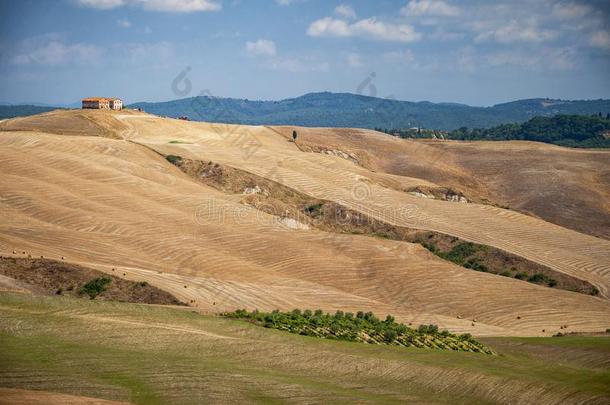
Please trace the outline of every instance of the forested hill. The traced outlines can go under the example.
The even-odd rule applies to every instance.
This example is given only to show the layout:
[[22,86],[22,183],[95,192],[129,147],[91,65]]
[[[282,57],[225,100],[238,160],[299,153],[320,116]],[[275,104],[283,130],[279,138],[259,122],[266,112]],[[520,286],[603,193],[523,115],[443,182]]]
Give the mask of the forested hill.
[[53,107],[30,105],[0,105],[0,119],[3,119],[16,117],[33,115],[57,109],[57,107]]
[[188,116],[190,120],[260,125],[292,125],[334,127],[387,128],[398,128],[421,127],[445,130],[453,130],[461,127],[484,128],[511,122],[523,122],[535,116],[551,116],[557,114],[606,114],[610,112],[610,100],[594,100],[572,101],[545,99],[533,99],[516,101],[488,107],[474,107],[462,104],[448,103],[414,102],[384,99],[354,94],[325,92],[307,94],[300,97],[278,101],[255,101],[243,99],[218,98],[203,96],[156,103],[136,103],[132,105],[154,114],[173,117]]
[[506,124],[486,129],[474,129],[462,128],[452,131],[446,136],[450,139],[463,140],[525,140],[542,142],[565,146],[578,147],[610,147],[610,114],[604,116],[558,115],[551,117],[535,117],[522,124]]

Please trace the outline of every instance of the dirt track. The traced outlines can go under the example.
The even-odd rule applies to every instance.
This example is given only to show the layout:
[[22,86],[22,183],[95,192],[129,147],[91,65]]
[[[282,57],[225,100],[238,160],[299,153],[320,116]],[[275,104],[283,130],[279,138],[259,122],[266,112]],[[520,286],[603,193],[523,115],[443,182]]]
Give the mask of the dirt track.
[[[240,204],[234,197],[194,182],[152,150],[219,162],[263,176],[315,197],[338,201],[352,208],[397,225],[433,230],[502,249],[594,283],[606,297],[610,283],[610,242],[573,231],[525,215],[487,205],[453,203],[419,198],[397,190],[388,184],[425,185],[431,182],[368,171],[344,158],[302,152],[276,132],[262,127],[238,127],[185,122],[134,113],[112,115],[118,120],[116,137],[129,137],[132,143],[103,137],[69,136],[23,131],[7,131],[0,134],[0,188],[4,218],[0,226],[0,251],[8,254],[14,249],[85,264],[106,272],[114,266],[131,279],[144,280],[210,312],[240,307],[268,309],[314,308],[374,311],[381,314],[394,313],[401,321],[435,323],[458,332],[468,331],[478,335],[535,335],[556,333],[561,325],[568,325],[568,330],[595,331],[607,329],[610,316],[610,303],[605,299],[541,287],[513,279],[475,272],[444,262],[417,245],[353,235],[335,235],[313,230],[291,230],[276,218]],[[67,124],[80,121],[75,112],[60,112],[53,119]],[[88,120],[104,119],[104,125],[112,129],[112,119],[105,115],[90,113]]]

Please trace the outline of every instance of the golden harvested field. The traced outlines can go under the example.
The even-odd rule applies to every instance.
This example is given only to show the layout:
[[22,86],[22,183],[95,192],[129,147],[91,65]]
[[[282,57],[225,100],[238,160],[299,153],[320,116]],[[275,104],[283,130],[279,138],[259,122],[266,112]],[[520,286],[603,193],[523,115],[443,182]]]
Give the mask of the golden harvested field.
[[[529,213],[545,220],[584,233],[610,239],[610,151],[567,148],[541,143],[520,141],[504,142],[478,142],[427,140],[404,140],[373,131],[356,129],[310,128],[297,128],[301,145],[305,150],[326,151],[341,151],[355,156],[362,165],[376,171],[424,179],[442,186],[461,191],[474,201],[487,201],[522,212]],[[277,131],[287,138],[292,135],[293,127],[276,127]]]
[[[0,225],[0,253],[60,258],[134,280],[144,280],[209,313],[241,307],[266,309],[321,308],[327,310],[369,310],[380,314],[391,313],[404,322],[437,324],[456,332],[469,332],[481,336],[551,335],[560,331],[603,331],[610,326],[610,242],[571,230],[528,215],[488,205],[459,203],[421,198],[399,190],[417,186],[435,186],[430,180],[371,170],[340,157],[302,151],[274,129],[176,121],[134,112],[62,111],[0,123],[0,202],[3,213]],[[167,153],[235,167],[275,181],[313,197],[335,201],[390,224],[435,231],[505,250],[594,284],[602,293],[597,297],[543,287],[510,278],[472,271],[437,258],[419,245],[360,235],[339,235],[311,229],[301,229],[239,202],[242,196],[226,194],[193,180],[163,158]]]

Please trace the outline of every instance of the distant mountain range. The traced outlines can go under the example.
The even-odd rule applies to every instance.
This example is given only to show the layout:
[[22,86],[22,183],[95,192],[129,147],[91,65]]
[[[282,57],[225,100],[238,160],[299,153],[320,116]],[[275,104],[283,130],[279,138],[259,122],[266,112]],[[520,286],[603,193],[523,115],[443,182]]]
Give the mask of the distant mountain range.
[[[190,120],[257,125],[288,125],[334,127],[385,128],[399,128],[420,127],[444,130],[453,130],[461,127],[486,128],[504,123],[525,121],[535,116],[551,116],[557,114],[573,114],[586,115],[610,112],[610,100],[585,100],[573,101],[550,99],[529,99],[500,104],[489,107],[477,107],[453,103],[412,102],[377,98],[355,94],[322,92],[323,93],[310,93],[299,97],[277,101],[256,101],[244,99],[220,98],[202,96],[163,102],[138,102],[128,106],[134,108],[140,108],[155,115],[174,117],[187,116]],[[24,106],[0,106],[0,119],[10,116],[27,115],[49,109],[51,107]]]

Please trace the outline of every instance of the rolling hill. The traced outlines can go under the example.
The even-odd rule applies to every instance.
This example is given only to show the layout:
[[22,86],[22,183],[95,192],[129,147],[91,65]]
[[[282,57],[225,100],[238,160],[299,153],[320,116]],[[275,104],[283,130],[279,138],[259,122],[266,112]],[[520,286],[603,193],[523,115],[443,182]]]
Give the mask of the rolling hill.
[[[361,130],[299,129],[297,144],[286,140],[286,128],[223,125],[182,121],[131,111],[58,111],[0,123],[0,188],[4,215],[0,228],[0,252],[9,256],[27,254],[53,259],[62,256],[69,262],[134,280],[143,280],[208,313],[244,308],[267,310],[312,307],[311,303],[325,310],[369,311],[394,314],[399,321],[412,324],[433,323],[457,333],[469,332],[479,336],[547,336],[562,331],[604,332],[610,315],[610,242],[483,201],[483,196],[495,196],[483,184],[509,182],[511,170],[490,181],[491,168],[481,159],[481,169],[461,172],[451,149],[455,145],[471,149],[469,155],[486,154],[491,146],[508,158],[529,152],[570,157],[563,164],[595,171],[607,161],[607,152],[578,151],[529,143],[446,143],[449,152],[439,159],[432,143],[402,140],[377,133],[371,140],[387,146],[367,162],[339,149],[363,135]],[[301,196],[330,202],[390,226],[434,232],[499,249],[539,264],[555,272],[585,281],[599,288],[599,297],[545,287],[506,277],[470,270],[439,258],[417,244],[366,234],[341,233],[316,227],[286,213],[270,214],[265,206],[272,182],[285,191],[283,204]],[[420,168],[437,168],[452,181],[464,180],[474,192],[467,203],[424,197],[410,190],[433,190],[441,186],[426,175],[409,176],[390,170],[397,162],[389,151],[418,147],[410,159]],[[184,172],[166,159],[171,154],[240,176],[250,175],[253,182],[236,193],[204,183],[209,171]],[[556,174],[550,192],[576,181],[546,163],[524,169],[524,176],[544,169]],[[592,182],[580,182],[587,192],[608,192],[607,176]],[[542,189],[538,202],[552,208],[555,197]],[[523,190],[509,187],[508,196],[529,198]],[[316,141],[328,139],[323,151]],[[605,219],[608,212],[593,206]],[[574,204],[582,196],[571,192]]]
[[451,130],[466,126],[472,128],[483,128],[510,122],[523,122],[535,116],[549,116],[557,114],[581,114],[585,115],[610,112],[610,100],[593,100],[571,101],[547,99],[535,99],[521,100],[488,107],[474,107],[462,104],[448,103],[413,102],[379,98],[347,93],[334,93],[325,92],[307,94],[300,97],[276,101],[262,101],[202,96],[157,103],[140,102],[130,105],[157,115],[173,117],[186,116],[193,120],[200,121],[255,125],[291,125],[315,127],[399,128],[407,128],[417,126],[445,130]]

